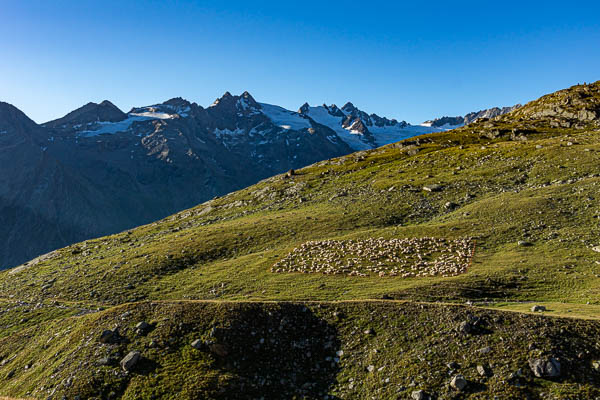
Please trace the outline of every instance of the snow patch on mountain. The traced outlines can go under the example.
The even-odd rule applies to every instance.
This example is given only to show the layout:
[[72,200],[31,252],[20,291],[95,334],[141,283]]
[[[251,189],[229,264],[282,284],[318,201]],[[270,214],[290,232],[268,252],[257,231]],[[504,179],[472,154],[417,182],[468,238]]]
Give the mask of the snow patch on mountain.
[[362,136],[360,132],[354,133],[349,129],[345,129],[342,125],[343,117],[334,116],[330,114],[328,109],[322,106],[311,107],[305,110],[305,114],[319,124],[324,125],[336,132],[338,136],[354,150],[366,150],[373,147],[361,140]]
[[299,130],[311,128],[310,121],[298,113],[288,110],[278,106],[263,103],[259,103],[262,111],[275,125],[287,130]]
[[423,134],[441,131],[443,129],[427,127],[419,125],[410,125],[410,124],[402,128],[394,126],[386,126],[382,127],[372,126],[368,128],[373,135],[377,146],[379,147],[405,139]]
[[110,122],[102,121],[91,124],[91,126],[94,128],[82,131],[76,136],[81,137],[92,137],[97,136],[103,134],[115,134],[119,132],[124,132],[130,129],[132,124],[137,121],[143,121],[148,120],[153,118],[145,116],[137,115],[133,115],[122,121],[116,122]]
[[237,128],[235,130],[223,129],[215,128],[214,133],[217,138],[228,137],[232,137],[244,135],[245,131],[243,129]]
[[350,126],[344,127],[343,122],[351,113],[352,108],[350,106],[340,109],[333,105],[331,107],[325,106],[310,106],[306,105],[301,108],[301,112],[312,119],[319,124],[324,125],[336,132],[338,136],[354,150],[359,151],[381,146],[408,138],[417,135],[440,131],[441,129],[428,127],[419,125],[413,125],[402,123],[397,123],[394,125],[377,126],[373,117],[369,116],[367,121],[363,121],[367,126],[369,137],[357,129],[361,124],[361,119],[355,119]]
[[171,119],[176,118],[176,114],[168,114],[163,112],[149,111],[144,111],[146,112],[132,113],[128,115],[147,117],[153,119]]

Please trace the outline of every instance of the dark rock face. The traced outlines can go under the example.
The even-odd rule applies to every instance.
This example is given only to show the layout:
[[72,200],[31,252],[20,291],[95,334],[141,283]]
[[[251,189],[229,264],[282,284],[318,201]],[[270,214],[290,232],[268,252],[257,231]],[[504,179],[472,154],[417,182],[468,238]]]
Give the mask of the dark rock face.
[[425,122],[425,124],[428,124],[433,127],[441,127],[446,125],[453,126],[458,126],[464,124],[464,117],[460,116],[454,117],[444,116],[444,117],[433,119],[435,120],[430,120]]
[[160,104],[132,109],[127,115],[107,101],[98,104],[90,103],[57,120],[39,126],[13,106],[0,102],[0,269],[13,266],[60,247],[90,238],[114,233],[159,219],[212,198],[250,185],[267,177],[329,158],[347,154],[352,151],[333,131],[298,114],[258,103],[246,92],[239,97],[227,93],[207,109],[178,97]]
[[117,107],[108,100],[105,100],[98,104],[91,102],[69,113],[62,118],[45,123],[43,126],[50,128],[55,128],[68,125],[80,125],[98,121],[111,122],[116,122],[121,121],[127,118],[127,114],[124,113]]

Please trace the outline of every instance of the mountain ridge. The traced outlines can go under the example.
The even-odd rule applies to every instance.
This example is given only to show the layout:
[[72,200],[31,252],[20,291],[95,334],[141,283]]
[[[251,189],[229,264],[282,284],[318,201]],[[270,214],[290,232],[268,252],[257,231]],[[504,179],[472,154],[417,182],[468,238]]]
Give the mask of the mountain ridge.
[[464,116],[460,116],[452,117],[446,116],[423,122],[423,125],[428,126],[442,128],[440,127],[445,127],[449,129],[460,127],[471,123],[483,118],[488,119],[494,118],[513,111],[521,107],[521,104],[517,104],[509,107],[495,107],[468,113]]

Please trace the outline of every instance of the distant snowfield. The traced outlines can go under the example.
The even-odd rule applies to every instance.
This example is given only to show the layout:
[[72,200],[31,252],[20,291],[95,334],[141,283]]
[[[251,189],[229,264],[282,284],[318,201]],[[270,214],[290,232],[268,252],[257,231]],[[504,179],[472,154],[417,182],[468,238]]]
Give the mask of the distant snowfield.
[[80,132],[78,136],[81,137],[92,137],[97,136],[103,134],[115,134],[119,132],[123,132],[129,130],[132,124],[137,121],[143,121],[155,118],[144,116],[131,116],[126,119],[122,121],[116,122],[104,122],[104,121],[96,123],[97,129],[87,130]]
[[[343,128],[342,123],[343,117],[332,116],[324,106],[311,106],[308,110],[307,115],[318,123],[327,126],[336,132],[341,139],[349,145],[352,149],[357,151],[366,150],[373,148],[371,144],[365,141],[364,135],[357,131],[352,129],[352,125],[348,128]],[[372,133],[377,147],[392,143],[414,136],[422,134],[447,130],[440,128],[436,128],[420,125],[409,125],[405,127],[398,126],[386,126],[380,127],[374,125],[366,127]]]
[[[176,118],[180,116],[188,116],[184,113],[176,114],[171,114],[163,112],[153,111],[143,111],[145,112],[129,113],[128,118],[122,121],[116,122],[111,122],[101,121],[95,123],[98,128],[89,130],[82,131],[79,135],[79,137],[92,137],[104,134],[115,134],[120,132],[124,132],[130,129],[132,124],[135,122],[162,119],[160,120]],[[189,108],[183,111],[189,111]]]
[[288,130],[298,130],[307,129],[311,127],[310,121],[297,113],[278,106],[263,103],[259,103],[261,107],[262,112],[277,125],[282,128]]

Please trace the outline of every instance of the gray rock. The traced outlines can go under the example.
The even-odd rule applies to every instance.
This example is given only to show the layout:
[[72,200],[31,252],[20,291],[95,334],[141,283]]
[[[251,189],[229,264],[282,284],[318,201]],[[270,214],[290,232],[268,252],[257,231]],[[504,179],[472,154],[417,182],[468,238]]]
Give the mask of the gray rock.
[[456,390],[461,391],[467,386],[467,382],[463,375],[459,375],[461,374],[454,376],[451,381],[450,384],[451,387]]
[[485,347],[478,350],[478,352],[482,354],[486,354],[491,352],[492,349],[489,347]]
[[111,364],[112,363],[110,358],[106,357],[105,357],[98,360],[97,363],[100,366],[106,366]]
[[535,305],[531,307],[531,312],[542,312],[546,311],[546,307],[542,305]]
[[433,192],[437,192],[442,190],[442,186],[438,184],[431,184],[429,185],[422,186],[424,191]]
[[461,322],[458,328],[458,330],[460,333],[467,334],[471,334],[474,330],[473,326],[472,325],[469,321],[464,321],[462,322]]
[[457,206],[457,204],[453,202],[446,202],[445,204],[445,208],[450,210],[456,208]]
[[561,372],[561,369],[559,361],[552,357],[544,359],[530,359],[528,363],[532,371],[536,377],[543,378],[554,378],[560,376]]
[[141,358],[141,353],[138,351],[132,351],[126,355],[121,361],[120,364],[121,368],[125,371],[131,371],[140,360]]
[[414,400],[426,400],[430,397],[422,390],[416,390],[411,393],[411,399]]
[[191,346],[195,349],[199,350],[203,348],[204,344],[201,339],[195,339],[191,344]]
[[144,321],[142,321],[137,324],[136,325],[135,327],[138,333],[139,334],[143,334],[147,332],[151,327],[151,325]]
[[591,249],[596,252],[600,252],[600,245],[598,246],[596,246]]
[[100,343],[111,344],[117,343],[119,342],[121,338],[118,331],[118,327],[113,330],[108,329],[103,331],[102,332],[99,339]]
[[478,374],[481,376],[489,376],[491,375],[491,371],[490,370],[487,366],[481,365],[477,365],[476,369],[477,369]]
[[460,367],[461,366],[457,363],[453,361],[448,363],[447,362],[447,367],[450,369],[459,369]]
[[526,247],[531,246],[532,246],[532,243],[527,241],[521,240],[517,242],[518,246]]

